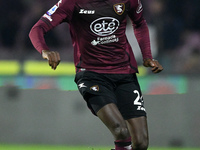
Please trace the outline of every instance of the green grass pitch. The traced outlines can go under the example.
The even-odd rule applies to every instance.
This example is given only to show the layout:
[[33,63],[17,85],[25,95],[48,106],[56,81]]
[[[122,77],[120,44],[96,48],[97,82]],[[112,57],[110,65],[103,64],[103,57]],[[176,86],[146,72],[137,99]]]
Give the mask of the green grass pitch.
[[[109,147],[88,146],[58,146],[42,145],[12,145],[4,144],[0,144],[0,150],[109,150],[114,147],[111,146]],[[149,150],[200,150],[200,148],[149,148]]]

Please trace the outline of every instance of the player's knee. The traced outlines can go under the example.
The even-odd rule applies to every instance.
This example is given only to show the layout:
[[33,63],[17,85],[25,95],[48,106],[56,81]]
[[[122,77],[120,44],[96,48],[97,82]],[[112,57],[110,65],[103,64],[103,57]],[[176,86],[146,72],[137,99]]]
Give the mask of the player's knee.
[[129,133],[128,128],[125,126],[123,126],[119,124],[115,124],[113,128],[114,135],[116,138],[117,139],[125,139],[129,137],[130,136]]
[[148,145],[149,141],[148,143],[148,138],[143,138],[139,139],[135,139],[133,143],[133,150],[147,150],[148,149]]

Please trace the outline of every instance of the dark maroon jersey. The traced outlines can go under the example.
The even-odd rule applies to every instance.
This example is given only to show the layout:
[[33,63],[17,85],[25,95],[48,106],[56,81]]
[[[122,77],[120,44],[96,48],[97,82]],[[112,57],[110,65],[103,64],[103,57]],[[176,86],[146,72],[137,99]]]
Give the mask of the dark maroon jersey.
[[135,35],[141,49],[143,59],[148,58],[152,58],[150,46],[149,34],[147,25],[142,15],[143,9],[142,5],[140,0],[60,0],[57,4],[52,7],[48,12],[44,14],[42,18],[35,24],[30,33],[30,38],[34,46],[40,53],[44,50],[48,50],[47,46],[44,39],[44,34],[61,23],[65,22],[69,23],[71,36],[73,42],[74,52],[74,61],[76,68],[77,72],[86,70],[90,71],[94,71],[100,73],[109,73],[128,74],[137,72],[137,64],[133,53],[129,43],[125,34],[127,20],[127,16],[131,19],[133,26]]

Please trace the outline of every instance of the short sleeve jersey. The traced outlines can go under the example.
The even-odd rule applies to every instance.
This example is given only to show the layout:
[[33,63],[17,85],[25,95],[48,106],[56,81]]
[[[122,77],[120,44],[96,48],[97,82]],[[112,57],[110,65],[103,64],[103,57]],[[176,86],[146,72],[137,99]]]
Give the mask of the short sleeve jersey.
[[[74,61],[76,68],[77,72],[86,70],[90,71],[94,71],[100,73],[109,73],[128,74],[137,72],[137,64],[133,53],[125,33],[126,29],[127,19],[127,15],[131,19],[134,25],[143,20],[142,13],[143,9],[140,0],[60,0],[57,4],[52,7],[47,13],[45,13],[41,19],[51,28],[56,26],[63,22],[67,22],[69,24],[71,37],[72,39],[74,50]],[[150,52],[150,49],[146,50]]]

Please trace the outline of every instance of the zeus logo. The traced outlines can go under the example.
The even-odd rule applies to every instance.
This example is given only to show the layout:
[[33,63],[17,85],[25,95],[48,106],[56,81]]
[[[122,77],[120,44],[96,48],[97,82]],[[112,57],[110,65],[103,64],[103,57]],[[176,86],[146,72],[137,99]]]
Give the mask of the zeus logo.
[[95,14],[95,10],[90,10],[80,9],[79,14]]
[[98,19],[97,19],[91,23],[90,27],[91,31],[97,35],[101,36],[105,36],[110,35],[115,32],[118,28],[120,24],[118,20],[114,18],[110,17],[103,17]]

